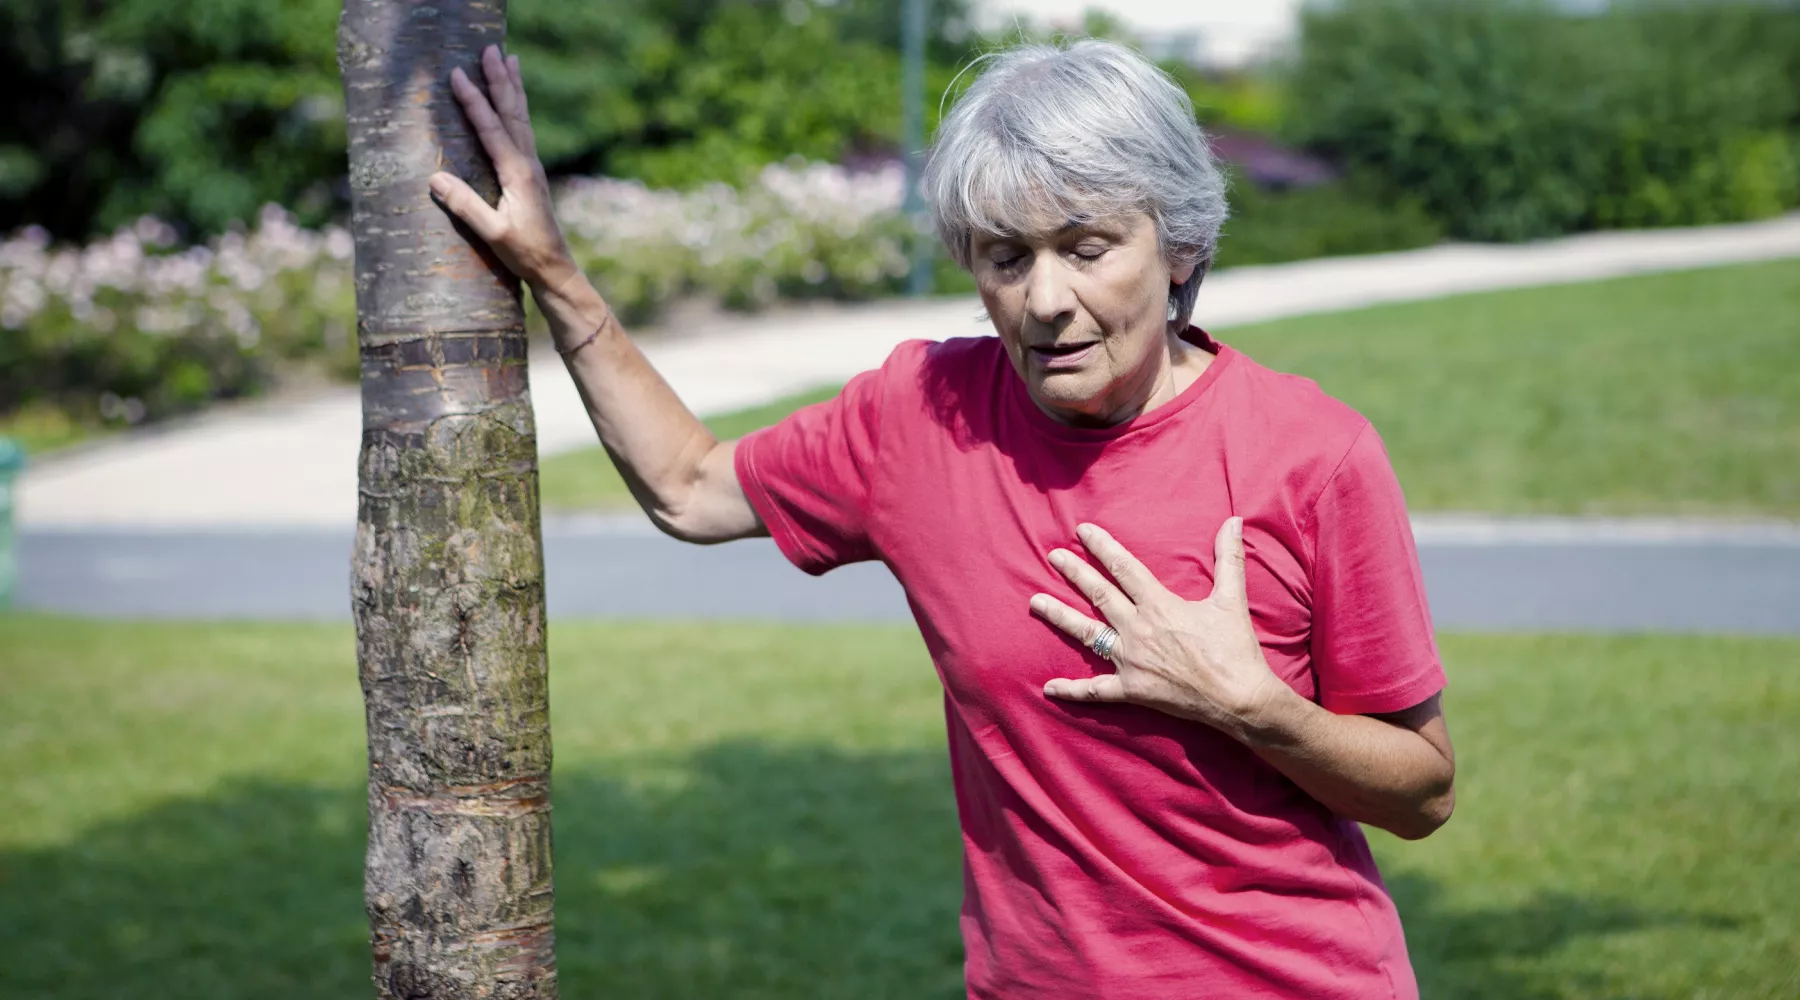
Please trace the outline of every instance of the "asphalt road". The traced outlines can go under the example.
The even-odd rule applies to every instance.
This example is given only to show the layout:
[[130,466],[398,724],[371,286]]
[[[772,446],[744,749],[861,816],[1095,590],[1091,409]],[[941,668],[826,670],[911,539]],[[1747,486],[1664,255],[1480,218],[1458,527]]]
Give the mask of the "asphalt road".
[[[1741,535],[1721,539],[1686,533],[1513,531],[1421,532],[1419,545],[1435,622],[1440,629],[1705,632],[1800,634],[1800,537]],[[20,537],[21,583],[15,604],[22,608],[110,618],[341,620],[348,618],[349,534],[337,530],[161,531],[33,530]],[[547,597],[552,617],[730,618],[799,621],[904,621],[910,618],[902,590],[881,564],[859,564],[814,579],[790,567],[767,539],[700,548],[665,539],[641,523],[597,520],[546,524]]]

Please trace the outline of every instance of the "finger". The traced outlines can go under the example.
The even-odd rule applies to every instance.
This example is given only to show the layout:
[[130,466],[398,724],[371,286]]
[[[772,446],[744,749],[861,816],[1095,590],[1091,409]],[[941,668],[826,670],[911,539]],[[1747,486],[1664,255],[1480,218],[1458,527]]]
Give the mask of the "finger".
[[1215,563],[1214,582],[1211,598],[1217,604],[1238,608],[1247,606],[1245,571],[1245,555],[1242,537],[1242,517],[1230,517],[1222,526],[1215,539]]
[[494,166],[503,186],[515,186],[521,181],[519,167],[523,160],[522,155],[488,99],[458,66],[451,74],[452,88]]
[[1044,691],[1046,696],[1072,701],[1115,702],[1127,701],[1124,685],[1118,674],[1114,673],[1087,678],[1059,678],[1045,682]]
[[509,73],[513,81],[514,93],[520,119],[520,130],[523,136],[522,146],[529,155],[535,159],[538,155],[535,140],[535,131],[530,122],[528,100],[524,86],[517,56],[508,56]]
[[1055,549],[1049,555],[1049,561],[1060,572],[1111,622],[1116,624],[1134,609],[1127,597],[1100,572],[1073,553],[1062,549]]
[[519,62],[519,57],[511,54],[508,58],[509,72],[516,85],[518,101],[522,110],[529,113],[528,100],[522,78]]
[[[1106,626],[1088,616],[1077,611],[1051,595],[1039,593],[1033,596],[1030,601],[1031,611],[1085,646],[1091,647],[1092,643]],[[1115,644],[1114,655],[1119,655]]]
[[434,196],[454,215],[465,223],[486,242],[492,243],[503,233],[504,225],[498,211],[461,179],[452,174],[440,171],[428,177],[428,185]]
[[1164,592],[1162,585],[1146,567],[1110,534],[1096,525],[1082,524],[1077,526],[1077,533],[1084,545],[1098,560],[1134,604],[1139,604]]
[[501,54],[498,46],[489,45],[482,53],[482,69],[494,107],[514,145],[526,156],[535,156],[535,144],[522,98],[522,87],[515,76],[513,62]]

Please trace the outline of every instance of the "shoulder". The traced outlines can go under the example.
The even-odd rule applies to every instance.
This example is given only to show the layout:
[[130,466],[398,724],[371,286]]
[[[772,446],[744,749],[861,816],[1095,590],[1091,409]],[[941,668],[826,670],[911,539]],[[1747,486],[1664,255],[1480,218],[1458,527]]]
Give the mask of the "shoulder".
[[904,341],[895,347],[879,370],[865,375],[880,383],[881,392],[888,405],[914,409],[918,403],[938,405],[948,399],[967,399],[971,390],[987,390],[1008,363],[999,338],[991,336],[971,336],[938,341],[921,339]]
[[1308,524],[1317,501],[1346,469],[1354,476],[1375,474],[1393,477],[1387,455],[1371,422],[1354,408],[1328,394],[1312,379],[1273,370],[1236,351],[1226,381],[1228,436],[1240,454],[1279,482],[1301,525]]
[[1310,461],[1334,461],[1342,459],[1371,426],[1369,420],[1352,407],[1325,392],[1313,379],[1272,370],[1239,351],[1227,348],[1233,352],[1228,380],[1233,422],[1242,430],[1255,435],[1262,443],[1281,446],[1288,455]]
[[998,337],[989,335],[956,337],[943,340],[911,340],[898,345],[890,356],[889,364],[937,379],[980,379],[992,376],[995,365],[1006,363],[1004,349]]
[[943,379],[979,378],[990,374],[995,363],[1005,363],[1004,350],[998,338],[993,336],[965,336],[945,340],[913,339],[903,341],[894,347],[880,367],[871,373],[890,385],[924,377]]
[[913,423],[947,424],[959,408],[977,398],[990,397],[994,381],[1007,361],[998,337],[958,337],[943,341],[916,339],[904,341],[895,346],[879,367],[864,371],[849,379],[840,393],[830,401],[797,411],[790,419],[820,408],[868,426],[873,434],[889,427],[896,432]]

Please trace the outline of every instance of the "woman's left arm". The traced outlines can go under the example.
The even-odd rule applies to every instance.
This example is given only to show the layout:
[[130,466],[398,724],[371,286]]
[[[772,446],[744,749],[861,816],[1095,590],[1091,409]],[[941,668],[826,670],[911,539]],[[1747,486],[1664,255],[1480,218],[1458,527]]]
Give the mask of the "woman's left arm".
[[[1112,579],[1067,550],[1053,550],[1049,559],[1099,610],[1119,635],[1107,652],[1117,671],[1089,678],[1051,680],[1044,694],[1066,700],[1135,703],[1210,725],[1236,738],[1337,814],[1414,840],[1430,834],[1447,820],[1453,807],[1454,758],[1438,695],[1403,711],[1379,715],[1339,715],[1300,696],[1268,668],[1251,622],[1246,592],[1241,518],[1230,518],[1217,535],[1214,591],[1203,601],[1189,601],[1168,590],[1125,548],[1098,526],[1081,524],[1077,534]],[[1045,593],[1031,598],[1031,610],[1091,648],[1106,626]]]
[[1341,816],[1373,825],[1409,840],[1426,837],[1448,821],[1454,806],[1454,755],[1437,694],[1413,708],[1377,716],[1336,714],[1300,696],[1284,683],[1268,702],[1243,722],[1237,736],[1300,787]]

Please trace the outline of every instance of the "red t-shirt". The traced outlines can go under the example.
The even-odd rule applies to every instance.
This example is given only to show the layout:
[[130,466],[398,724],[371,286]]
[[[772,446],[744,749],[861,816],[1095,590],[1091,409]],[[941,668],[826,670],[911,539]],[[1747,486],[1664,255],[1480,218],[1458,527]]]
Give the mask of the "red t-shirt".
[[1273,372],[1195,329],[1188,336],[1217,352],[1206,372],[1174,399],[1114,428],[1090,429],[1060,425],[1034,406],[996,337],[903,343],[881,369],[856,376],[834,400],[806,408],[739,443],[736,473],[783,554],[810,574],[858,560],[882,559],[902,583],[944,687],[952,771],[965,848],[964,967],[971,998],[1170,1000],[1189,997],[1416,998],[1399,920],[1358,825],[1335,816],[1247,748],[1213,728],[1135,705],[1060,702],[1041,694],[1047,679],[1094,675],[1110,666],[1030,613],[1027,600],[1040,590],[1099,617],[1045,558],[1053,547],[1082,552],[1074,526],[1088,520],[1107,529],[1175,593],[1198,600],[1211,593],[1215,534],[1229,515],[1243,516],[1250,611],[1269,666],[1301,694],[1338,713],[1382,713],[1419,704],[1444,686],[1404,500],[1378,435],[1365,419],[1305,379]]

